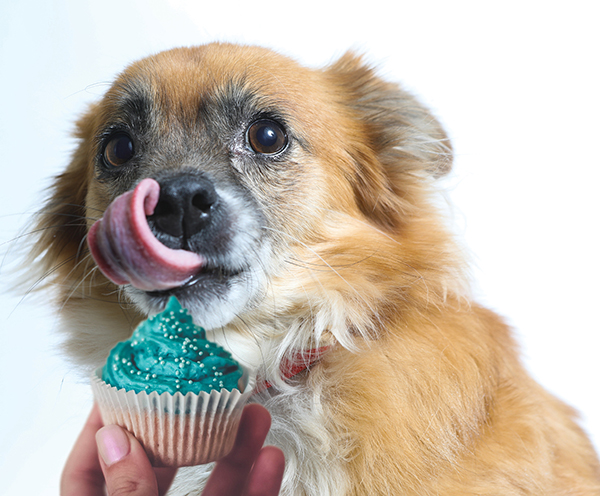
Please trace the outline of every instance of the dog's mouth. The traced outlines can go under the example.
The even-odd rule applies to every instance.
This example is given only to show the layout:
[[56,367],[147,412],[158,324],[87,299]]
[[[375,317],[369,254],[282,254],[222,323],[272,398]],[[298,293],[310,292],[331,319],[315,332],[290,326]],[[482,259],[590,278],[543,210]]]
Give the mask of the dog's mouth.
[[145,290],[147,295],[154,298],[167,298],[174,295],[180,299],[191,292],[200,289],[207,289],[203,286],[209,285],[214,291],[215,282],[220,282],[225,283],[232,278],[239,276],[245,271],[241,270],[227,270],[220,267],[216,268],[204,267],[182,284],[171,288],[156,290]]
[[128,285],[155,294],[164,294],[178,288],[186,288],[197,284],[214,271],[207,268],[207,260],[201,255],[184,249],[171,249],[160,242],[153,234],[148,223],[147,217],[153,214],[159,199],[160,187],[158,181],[148,178],[143,180],[133,189],[116,198],[107,209],[103,217],[94,223],[88,234],[88,243],[92,255],[102,273],[115,284]]

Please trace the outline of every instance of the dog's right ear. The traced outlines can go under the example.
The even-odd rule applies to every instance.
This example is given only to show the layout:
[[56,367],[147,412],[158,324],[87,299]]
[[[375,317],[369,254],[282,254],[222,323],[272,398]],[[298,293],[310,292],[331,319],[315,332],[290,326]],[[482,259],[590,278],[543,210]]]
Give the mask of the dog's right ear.
[[97,112],[97,105],[93,105],[77,123],[75,136],[80,141],[70,163],[64,172],[55,177],[52,185],[49,190],[49,197],[44,206],[38,211],[34,231],[36,238],[30,257],[34,264],[36,270],[30,272],[37,278],[34,282],[35,288],[44,287],[53,282],[70,286],[78,283],[89,268],[86,263],[80,263],[86,258],[88,251],[85,241],[88,223],[85,203],[89,182],[93,177],[94,172],[93,167],[95,123]]

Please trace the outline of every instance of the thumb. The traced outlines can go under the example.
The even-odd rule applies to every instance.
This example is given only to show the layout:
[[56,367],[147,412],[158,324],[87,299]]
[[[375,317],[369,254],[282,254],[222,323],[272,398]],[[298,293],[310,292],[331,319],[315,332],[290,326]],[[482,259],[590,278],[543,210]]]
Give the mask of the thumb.
[[155,474],[145,452],[137,439],[127,431],[116,425],[108,425],[97,431],[96,438],[101,467],[105,478],[108,495],[131,496],[159,496],[158,488]]

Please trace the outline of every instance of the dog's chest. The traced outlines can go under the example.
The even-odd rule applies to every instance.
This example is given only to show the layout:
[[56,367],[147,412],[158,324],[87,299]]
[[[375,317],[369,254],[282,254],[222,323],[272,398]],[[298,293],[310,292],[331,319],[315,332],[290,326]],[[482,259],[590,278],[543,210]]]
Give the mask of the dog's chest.
[[[342,462],[344,454],[340,439],[336,439],[329,431],[319,397],[309,390],[298,390],[257,399],[270,410],[272,417],[272,427],[265,444],[279,446],[285,454],[286,466],[281,492],[281,496],[341,496],[347,493],[347,477]],[[210,473],[211,466],[181,468],[168,495],[171,496],[199,496]]]

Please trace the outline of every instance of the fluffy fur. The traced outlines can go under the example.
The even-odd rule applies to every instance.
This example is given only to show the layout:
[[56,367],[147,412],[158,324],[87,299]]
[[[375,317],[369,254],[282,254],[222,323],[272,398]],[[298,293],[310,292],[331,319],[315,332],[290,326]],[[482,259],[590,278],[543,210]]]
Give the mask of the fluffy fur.
[[[55,180],[50,198],[39,217],[39,236],[32,256],[43,279],[57,290],[68,355],[86,371],[102,363],[112,345],[129,336],[136,324],[163,304],[165,300],[130,287],[117,287],[98,271],[87,250],[86,232],[114,198],[145,178],[200,170],[211,177],[237,217],[238,254],[227,259],[244,266],[243,276],[230,277],[222,292],[195,287],[181,295],[199,323],[274,387],[255,398],[270,410],[275,421],[268,442],[281,446],[287,458],[283,495],[600,495],[600,469],[594,450],[574,420],[574,412],[537,385],[522,368],[511,333],[501,318],[470,299],[465,263],[435,204],[437,179],[451,170],[452,152],[445,133],[434,117],[413,97],[396,85],[382,80],[360,58],[350,53],[323,70],[309,70],[269,50],[222,44],[163,52],[131,65],[77,123],[79,145],[68,168]],[[290,143],[281,155],[262,157],[248,150],[245,131],[250,121],[265,116],[284,123]],[[135,135],[143,154],[117,172],[105,169],[99,158],[104,137],[117,127]],[[279,363],[294,351],[330,345],[332,350],[307,371],[285,383],[279,376]],[[200,494],[204,468],[182,469],[171,494]]]

